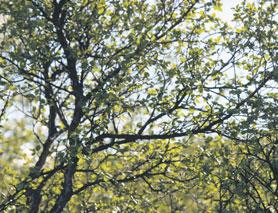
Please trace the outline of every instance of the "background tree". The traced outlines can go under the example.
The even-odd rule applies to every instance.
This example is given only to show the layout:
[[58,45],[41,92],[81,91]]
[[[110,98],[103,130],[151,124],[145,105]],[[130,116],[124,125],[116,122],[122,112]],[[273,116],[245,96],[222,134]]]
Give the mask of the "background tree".
[[[3,104],[1,116],[2,132],[7,132],[11,112],[22,115],[23,123],[10,131],[16,133],[19,127],[23,131],[13,135],[3,134],[1,143],[3,167],[12,169],[13,185],[8,179],[10,173],[1,173],[5,181],[0,209],[35,212],[42,211],[59,212],[63,210],[90,211],[104,210],[113,211],[142,211],[154,209],[175,211],[192,209],[199,210],[252,210],[275,211],[277,191],[277,117],[277,54],[276,50],[277,24],[275,20],[277,7],[273,1],[262,1],[256,5],[244,2],[235,9],[236,26],[232,27],[217,18],[216,12],[221,10],[221,1],[174,0],[164,1],[112,1],[106,0],[90,1],[58,0],[48,1],[25,0],[9,1],[3,0],[0,11],[5,20],[1,27],[1,100]],[[21,173],[17,162],[10,162],[11,152],[18,157],[32,148],[33,156],[22,163]]]

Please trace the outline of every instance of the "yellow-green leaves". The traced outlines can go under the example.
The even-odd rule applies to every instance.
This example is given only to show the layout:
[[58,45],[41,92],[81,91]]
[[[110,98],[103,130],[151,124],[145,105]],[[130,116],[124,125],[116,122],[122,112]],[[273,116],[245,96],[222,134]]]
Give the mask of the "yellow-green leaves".
[[214,8],[215,11],[222,12],[222,6],[220,5],[215,5]]
[[88,2],[88,0],[82,0],[82,5],[84,5],[85,6]]
[[157,89],[153,88],[149,88],[147,91],[147,94],[152,95],[157,95],[158,91],[157,93]]
[[96,73],[102,72],[100,71],[102,70],[98,67],[93,67],[92,71]]
[[[52,1],[1,0],[0,14],[9,18],[0,27],[0,39],[6,38],[0,44],[0,89],[0,181],[0,191],[7,195],[0,195],[0,212],[4,211],[2,201],[7,200],[7,211],[29,212],[62,212],[62,209],[54,210],[68,190],[66,197],[72,197],[63,211],[92,212],[167,212],[177,210],[181,212],[266,212],[274,204],[275,180],[270,164],[273,164],[277,127],[276,123],[277,76],[275,68],[276,38],[275,8],[264,4],[250,4],[246,2],[235,8],[236,25],[225,23],[219,16],[222,10],[220,0],[197,1],[181,0],[169,1],[153,0],[108,0]],[[30,182],[31,189],[24,192],[24,187],[12,187],[23,180]],[[34,165],[42,165],[35,175],[28,175]],[[15,117],[22,117],[22,122],[13,124]],[[37,203],[40,210],[27,209]]]
[[203,85],[199,85],[197,88],[199,93],[203,93]]
[[186,60],[186,57],[181,57],[180,60],[182,63],[186,62],[187,58]]
[[182,117],[186,115],[185,110],[181,109],[177,109],[177,115],[178,117]]
[[1,56],[0,59],[0,66],[2,66],[6,64],[6,60],[4,60]]
[[221,37],[222,36],[217,36],[214,40],[215,43],[218,44],[220,43]]
[[102,7],[98,9],[98,14],[101,15],[104,13],[105,8],[103,7]]
[[136,40],[136,45],[139,46],[141,42],[141,37],[139,36]]
[[243,26],[241,27],[236,29],[236,32],[239,33],[244,32],[248,30],[248,27],[247,26]]
[[173,69],[177,68],[177,64],[176,63],[172,63],[171,66],[172,70]]
[[113,107],[114,112],[119,113],[121,110],[122,109],[120,105],[119,104],[115,104]]
[[100,0],[97,5],[98,12],[97,10],[98,14],[98,15],[102,15],[106,9],[106,5],[105,0]]

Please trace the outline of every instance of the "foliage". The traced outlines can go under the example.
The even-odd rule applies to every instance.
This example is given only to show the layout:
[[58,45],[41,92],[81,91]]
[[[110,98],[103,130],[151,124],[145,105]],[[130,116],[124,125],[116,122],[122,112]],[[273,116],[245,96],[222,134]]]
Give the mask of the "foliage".
[[1,0],[0,14],[3,20],[1,26],[0,68],[1,114],[0,158],[1,168],[0,176],[4,183],[1,187],[0,211],[41,212],[144,212],[148,211],[171,212],[242,212],[274,212],[278,210],[277,201],[278,170],[277,161],[277,79],[277,5],[273,2],[248,3],[244,1],[234,9],[234,27],[218,18],[217,14],[221,9],[221,2],[213,0],[171,0],[161,1],[121,0],[117,1],[107,0],[66,0],[54,1]]

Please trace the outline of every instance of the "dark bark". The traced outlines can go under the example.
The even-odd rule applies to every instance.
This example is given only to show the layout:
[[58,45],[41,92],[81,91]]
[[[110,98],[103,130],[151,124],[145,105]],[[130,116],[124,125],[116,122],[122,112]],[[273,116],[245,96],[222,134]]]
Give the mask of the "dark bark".
[[77,167],[78,159],[77,157],[73,157],[70,162],[65,171],[64,178],[63,188],[61,193],[57,199],[54,206],[53,207],[50,212],[53,213],[57,213],[62,212],[63,208],[64,208],[71,198],[73,194],[73,188],[72,190],[73,184],[73,177]]

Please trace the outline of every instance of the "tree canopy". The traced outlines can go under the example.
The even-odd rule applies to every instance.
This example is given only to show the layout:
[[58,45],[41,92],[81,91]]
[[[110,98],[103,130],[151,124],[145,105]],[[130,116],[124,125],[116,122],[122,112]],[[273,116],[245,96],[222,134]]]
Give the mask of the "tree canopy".
[[222,8],[221,0],[31,0],[1,0],[0,15],[0,177],[0,211],[17,212],[201,212],[276,212],[278,208],[278,161],[277,156],[278,134],[277,6],[275,1],[264,0],[254,3],[244,1],[234,8],[233,24],[224,22],[218,15]]

